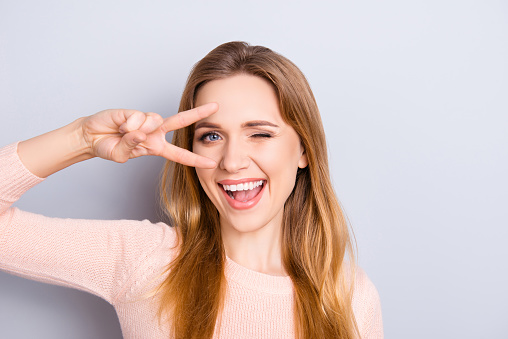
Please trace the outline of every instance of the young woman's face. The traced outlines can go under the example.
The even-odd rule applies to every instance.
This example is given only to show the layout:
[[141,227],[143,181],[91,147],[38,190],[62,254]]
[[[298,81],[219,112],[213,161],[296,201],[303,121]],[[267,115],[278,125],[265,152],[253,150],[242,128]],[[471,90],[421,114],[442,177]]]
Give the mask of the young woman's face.
[[268,225],[280,227],[282,220],[283,207],[294,186],[298,167],[306,167],[307,161],[299,137],[293,128],[288,125],[282,120],[277,96],[271,84],[259,77],[248,75],[236,75],[225,79],[210,81],[199,90],[196,100],[196,106],[211,102],[217,102],[220,108],[215,114],[196,123],[193,144],[193,152],[214,159],[219,165],[214,169],[196,169],[198,177],[203,188],[220,213],[221,227],[235,232],[252,232]]

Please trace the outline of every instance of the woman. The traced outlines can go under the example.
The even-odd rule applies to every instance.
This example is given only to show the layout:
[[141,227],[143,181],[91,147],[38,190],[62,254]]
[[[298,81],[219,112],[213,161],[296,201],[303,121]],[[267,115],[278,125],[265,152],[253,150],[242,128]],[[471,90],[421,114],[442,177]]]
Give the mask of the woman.
[[[106,110],[49,133],[2,149],[2,183],[0,201],[6,202],[2,207],[2,231],[0,235],[1,269],[29,278],[86,290],[105,299],[116,308],[125,338],[382,338],[381,310],[376,290],[363,271],[355,268],[348,229],[330,181],[324,133],[315,100],[304,76],[292,62],[268,49],[233,41],[217,47],[196,64],[190,75],[181,100],[179,114],[164,120],[157,114],[128,110]],[[163,203],[175,226],[133,221],[60,220],[27,213],[9,207],[23,192],[47,176],[69,165],[95,156],[119,162],[144,155],[162,156],[168,159],[162,182]],[[165,142],[165,133],[176,129],[172,145]]]

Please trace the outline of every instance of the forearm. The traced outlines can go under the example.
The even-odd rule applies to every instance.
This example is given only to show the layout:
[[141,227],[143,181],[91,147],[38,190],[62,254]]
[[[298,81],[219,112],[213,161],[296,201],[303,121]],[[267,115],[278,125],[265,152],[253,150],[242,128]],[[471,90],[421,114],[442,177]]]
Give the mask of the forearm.
[[27,169],[39,177],[44,178],[58,171],[75,163],[92,158],[92,156],[84,139],[81,127],[81,121],[85,118],[81,118],[68,125],[58,129],[19,143],[18,148],[18,154],[20,159]]

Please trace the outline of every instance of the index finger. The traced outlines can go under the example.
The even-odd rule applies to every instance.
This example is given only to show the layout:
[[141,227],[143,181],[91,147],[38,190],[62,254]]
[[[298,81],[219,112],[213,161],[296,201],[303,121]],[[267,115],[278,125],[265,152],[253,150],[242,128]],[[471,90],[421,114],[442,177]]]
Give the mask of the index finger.
[[214,160],[194,153],[188,150],[181,148],[167,142],[162,151],[161,156],[169,160],[188,166],[202,168],[207,168],[209,169],[214,168],[218,165]]
[[161,126],[162,132],[167,133],[190,125],[195,122],[207,117],[214,113],[218,110],[218,103],[209,103],[204,105],[179,113],[170,117],[166,118]]

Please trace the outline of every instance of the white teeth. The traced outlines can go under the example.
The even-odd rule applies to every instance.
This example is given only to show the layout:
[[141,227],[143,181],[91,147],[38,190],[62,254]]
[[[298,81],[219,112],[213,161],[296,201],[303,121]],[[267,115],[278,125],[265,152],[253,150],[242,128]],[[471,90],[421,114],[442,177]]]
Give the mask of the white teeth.
[[249,182],[243,183],[236,185],[222,185],[225,191],[238,191],[251,190],[262,185],[263,184],[263,180],[258,180],[260,181]]

